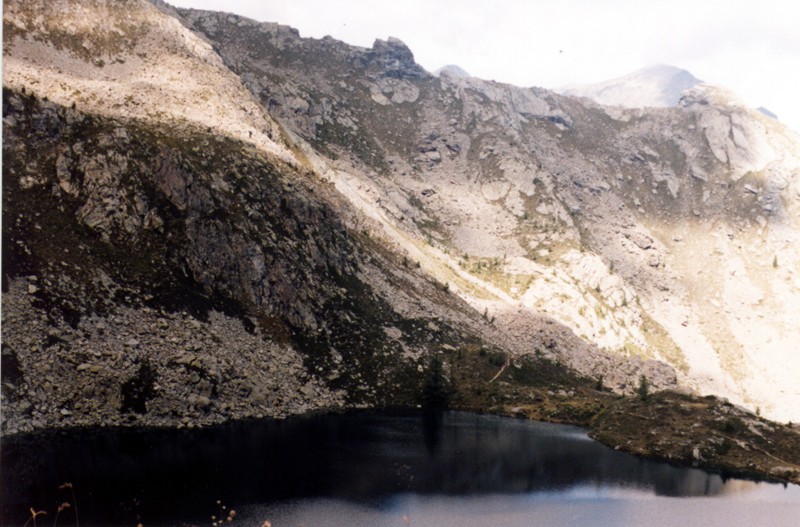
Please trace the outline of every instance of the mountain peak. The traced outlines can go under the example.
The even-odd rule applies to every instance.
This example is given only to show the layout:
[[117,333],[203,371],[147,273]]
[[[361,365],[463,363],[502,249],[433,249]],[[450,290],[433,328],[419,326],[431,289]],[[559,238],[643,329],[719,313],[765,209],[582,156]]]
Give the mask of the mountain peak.
[[376,39],[370,52],[371,62],[378,64],[384,71],[389,76],[404,78],[423,78],[429,75],[423,68],[416,63],[412,52],[404,42],[395,37],[390,37],[386,40]]
[[627,75],[606,81],[590,84],[568,86],[557,91],[565,95],[589,98],[603,105],[634,108],[675,106],[680,100],[682,92],[703,82],[686,70],[668,65],[659,64],[637,70]]
[[448,64],[440,68],[433,72],[434,75],[438,77],[442,75],[447,75],[458,78],[468,78],[472,76],[460,66],[452,64]]

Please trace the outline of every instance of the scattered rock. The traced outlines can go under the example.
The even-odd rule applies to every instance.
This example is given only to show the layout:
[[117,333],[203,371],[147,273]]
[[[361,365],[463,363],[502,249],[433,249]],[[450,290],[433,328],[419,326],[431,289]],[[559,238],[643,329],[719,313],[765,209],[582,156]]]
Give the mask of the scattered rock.
[[204,412],[208,412],[210,410],[212,403],[211,399],[203,395],[191,394],[188,398],[189,405],[195,408]]

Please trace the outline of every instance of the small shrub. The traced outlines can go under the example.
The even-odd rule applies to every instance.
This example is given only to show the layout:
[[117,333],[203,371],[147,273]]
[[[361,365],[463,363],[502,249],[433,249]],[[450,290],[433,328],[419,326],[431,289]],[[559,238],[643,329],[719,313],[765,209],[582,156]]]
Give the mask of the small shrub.
[[604,377],[601,373],[601,375],[599,375],[596,382],[595,389],[598,391],[602,391],[604,388]]
[[122,401],[121,413],[132,413],[143,414],[147,412],[146,404],[147,400],[153,398],[155,394],[156,372],[149,362],[145,360],[141,364],[136,374],[123,384],[121,389]]
[[498,352],[492,352],[488,354],[488,362],[493,366],[497,367],[501,366],[505,363],[507,358],[505,353],[497,351]]
[[723,438],[722,442],[715,446],[715,450],[718,455],[725,455],[729,452],[733,445],[733,443],[727,438]]
[[642,374],[639,380],[639,385],[637,391],[639,398],[643,401],[648,400],[649,396],[649,391],[650,387],[649,382],[646,376]]
[[743,431],[747,428],[744,422],[738,417],[731,417],[725,421],[723,427],[723,431],[730,434],[739,433]]
[[425,382],[422,395],[423,401],[423,405],[427,408],[447,408],[449,404],[450,392],[447,381],[444,376],[442,362],[438,357],[434,356],[430,358],[429,369],[429,375]]

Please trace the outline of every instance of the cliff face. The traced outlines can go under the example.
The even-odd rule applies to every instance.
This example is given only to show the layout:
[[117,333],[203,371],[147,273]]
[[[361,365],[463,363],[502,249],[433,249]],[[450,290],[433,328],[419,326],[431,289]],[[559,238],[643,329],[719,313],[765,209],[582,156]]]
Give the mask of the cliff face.
[[421,403],[463,352],[491,358],[495,352],[554,360],[619,391],[631,391],[643,373],[655,388],[685,386],[718,393],[784,419],[798,408],[798,360],[791,355],[800,303],[796,246],[800,184],[797,137],[716,89],[704,86],[686,94],[678,108],[648,111],[609,109],[539,89],[523,89],[444,73],[434,78],[415,63],[411,51],[396,38],[358,49],[330,39],[301,39],[293,29],[216,13],[177,11],[160,3],[87,1],[4,3],[3,285],[3,427],[8,432],[47,426],[106,423],[195,424],[253,415],[285,415],[322,407]]

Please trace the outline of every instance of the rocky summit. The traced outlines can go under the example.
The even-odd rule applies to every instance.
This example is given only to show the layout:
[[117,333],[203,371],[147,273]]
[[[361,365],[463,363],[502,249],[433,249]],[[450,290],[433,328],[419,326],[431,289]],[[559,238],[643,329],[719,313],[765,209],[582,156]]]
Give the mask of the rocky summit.
[[[611,393],[634,395],[644,379],[652,391],[668,390],[689,409],[692,394],[713,394],[746,411],[785,422],[800,420],[800,332],[800,137],[777,121],[743,104],[732,93],[671,70],[644,75],[651,92],[677,97],[668,103],[627,109],[537,88],[521,88],[471,77],[454,65],[432,75],[414,61],[412,50],[393,37],[362,49],[331,39],[303,39],[295,29],[223,13],[176,9],[158,0],[10,1],[4,2],[3,121],[3,433],[95,424],[197,426],[243,417],[278,417],[321,409],[450,403],[468,407],[586,424],[610,409]],[[618,437],[624,426],[604,423],[602,437]]]

